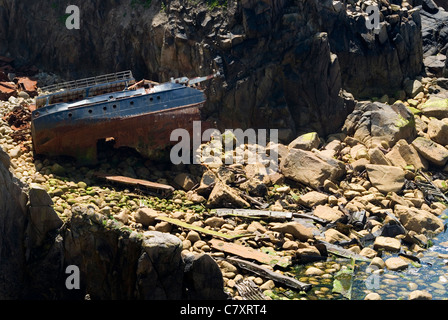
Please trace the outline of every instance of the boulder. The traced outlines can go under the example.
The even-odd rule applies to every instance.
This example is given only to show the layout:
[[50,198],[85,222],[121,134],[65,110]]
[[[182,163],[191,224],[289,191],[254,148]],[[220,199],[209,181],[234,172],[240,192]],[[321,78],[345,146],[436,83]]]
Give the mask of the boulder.
[[332,243],[346,241],[350,241],[350,238],[340,232],[332,228],[327,230],[324,233],[325,237],[325,241]]
[[408,79],[403,82],[405,92],[407,93],[409,97],[413,98],[419,93],[423,91],[423,87],[422,83],[418,80],[412,80]]
[[218,180],[215,173],[214,173],[210,170],[206,170],[202,176],[199,187],[195,190],[198,194],[204,196],[208,196],[217,182]]
[[311,208],[317,205],[321,205],[327,203],[328,197],[328,195],[316,191],[312,191],[302,195],[301,195],[298,201],[301,204],[310,208]]
[[414,231],[418,233],[424,233],[430,231],[436,233],[440,233],[444,227],[443,220],[439,218],[433,214],[421,209],[414,208],[410,208],[400,205],[396,205],[394,211],[396,215],[405,228],[410,231]]
[[320,205],[319,205],[314,209],[313,214],[316,216],[322,219],[333,222],[343,217],[343,213],[336,209],[331,208],[331,207]]
[[201,254],[197,255],[190,255],[185,258],[185,261],[188,266],[184,276],[184,284],[187,289],[186,299],[201,300],[224,300],[228,298],[227,294],[224,291],[224,284],[221,270],[213,258],[207,254]]
[[443,119],[439,120],[435,118],[431,118],[430,122],[428,123],[428,127],[427,131],[429,138],[435,142],[444,146],[448,145],[448,118]]
[[328,180],[336,181],[342,178],[345,173],[345,166],[341,161],[321,156],[317,153],[298,149],[291,149],[290,153],[282,161],[280,166],[282,172],[285,177],[304,184],[313,188],[316,189],[323,185],[325,180],[330,179]]
[[408,144],[405,139],[401,139],[394,146],[389,153],[385,156],[392,165],[403,168],[403,169],[412,166],[414,170],[418,170],[422,169],[426,170],[428,168],[428,164],[427,160],[420,155],[413,146]]
[[142,254],[138,260],[136,273],[138,286],[141,288],[141,298],[146,300],[155,299],[180,299],[181,293],[178,289],[183,280],[182,257],[181,259],[182,244],[181,240],[173,235],[156,231],[146,231],[143,235],[143,240],[141,245],[143,250]]
[[401,241],[395,238],[379,236],[375,239],[374,244],[374,250],[378,250],[382,249],[388,251],[394,252],[398,252],[400,249],[401,245]]
[[400,139],[405,139],[410,142],[416,137],[415,121],[414,116],[410,110],[402,103],[397,103],[393,105],[389,105],[377,102],[371,103],[360,102],[356,105],[355,109],[347,118],[342,129],[344,133],[360,141],[369,148],[373,148],[380,145],[383,140],[388,142],[391,147]]
[[191,175],[187,173],[180,173],[174,178],[174,182],[184,190],[187,191],[191,190],[195,185],[196,183],[192,175]]
[[312,276],[319,276],[324,274],[325,272],[322,270],[316,267],[310,267],[305,271],[305,275]]
[[409,295],[409,300],[432,300],[432,296],[429,292],[421,290],[413,290]]
[[365,297],[364,300],[381,300],[381,296],[377,293],[373,292],[368,293]]
[[36,207],[41,206],[51,206],[54,204],[51,198],[45,189],[39,185],[35,184],[31,184],[30,187],[29,194],[29,198],[30,206]]
[[289,222],[285,223],[281,223],[274,225],[271,229],[278,232],[284,233],[288,233],[294,236],[297,240],[304,241],[304,242],[314,237],[312,230],[298,222]]
[[443,71],[446,63],[437,56],[428,56],[423,60],[425,66],[427,70],[435,76],[439,77],[443,75]]
[[388,166],[391,165],[390,163],[383,152],[377,147],[373,148],[368,150],[370,162],[372,164],[384,165]]
[[437,13],[439,10],[438,5],[432,0],[422,0],[422,9],[427,12],[433,14]]
[[406,261],[399,257],[393,257],[391,258],[390,258],[385,261],[385,265],[387,268],[388,269],[392,271],[397,271],[406,269],[408,267],[408,263]]
[[310,133],[304,134],[300,136],[291,142],[288,146],[288,148],[292,148],[306,150],[310,151],[315,148],[318,148],[320,144],[320,140],[319,136],[317,132],[312,132]]
[[391,166],[377,165],[370,164],[366,166],[368,177],[373,186],[386,195],[389,192],[397,192],[401,190],[404,185],[405,181],[405,172],[400,168]]
[[417,150],[420,155],[426,159],[431,163],[437,166],[443,166],[447,163],[448,159],[448,149],[437,143],[429,139],[422,137],[418,137],[412,142],[412,146]]
[[150,225],[155,225],[156,221],[156,219],[161,213],[151,208],[140,208],[132,214],[132,216],[136,223],[139,223],[146,227]]
[[238,192],[222,182],[218,182],[214,187],[208,199],[208,204],[213,207],[232,207],[245,208],[250,207],[250,204],[241,197]]
[[434,118],[441,119],[448,118],[448,99],[444,99],[432,98],[434,99],[430,99],[421,105],[420,108],[422,114],[429,118],[432,117],[436,117]]

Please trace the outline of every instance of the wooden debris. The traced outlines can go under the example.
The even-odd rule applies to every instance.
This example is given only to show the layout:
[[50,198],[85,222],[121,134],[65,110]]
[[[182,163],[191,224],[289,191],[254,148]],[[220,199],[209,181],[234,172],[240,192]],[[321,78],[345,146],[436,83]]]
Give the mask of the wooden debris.
[[235,286],[243,300],[265,300],[266,298],[260,289],[253,281],[249,279],[244,280],[242,279],[238,279],[240,280],[236,281]]
[[293,215],[293,212],[270,211],[264,210],[242,209],[229,209],[224,208],[220,209],[216,209],[216,216],[236,216],[254,218],[264,218],[285,219],[291,219]]
[[244,234],[232,235],[219,232],[197,226],[190,224],[187,223],[177,219],[171,218],[164,216],[160,216],[155,219],[158,220],[165,221],[169,223],[174,224],[183,228],[194,230],[198,232],[227,240],[231,241],[242,237],[249,237],[254,235],[246,233]]
[[208,242],[214,249],[238,256],[243,258],[255,260],[261,263],[267,264],[272,266],[277,265],[281,267],[286,267],[292,263],[290,257],[283,257],[264,253],[249,247],[247,247],[233,243],[228,243],[215,239],[213,239]]
[[443,198],[446,202],[448,202],[448,198],[432,181],[424,172],[420,170],[418,173],[424,177],[428,182],[430,186],[424,186],[423,183],[416,183],[418,188],[424,192],[425,194]]
[[267,279],[270,279],[279,284],[292,288],[296,290],[304,291],[308,291],[311,289],[312,285],[300,281],[292,277],[286,276],[282,274],[272,271],[267,268],[248,261],[232,257],[227,257],[226,260],[240,268],[247,270]]
[[152,182],[146,180],[138,179],[131,178],[123,176],[108,175],[103,173],[95,173],[96,177],[104,179],[107,181],[112,182],[129,185],[136,187],[142,187],[158,191],[161,191],[165,193],[171,193],[175,190],[173,186],[158,183]]
[[342,247],[319,239],[319,243],[321,243],[325,245],[328,252],[341,257],[362,261],[368,262],[372,261],[369,259],[364,256],[362,256]]
[[325,225],[329,223],[330,221],[322,219],[318,217],[313,214],[305,213],[293,213],[293,217],[298,218],[306,219],[310,219],[321,224]]

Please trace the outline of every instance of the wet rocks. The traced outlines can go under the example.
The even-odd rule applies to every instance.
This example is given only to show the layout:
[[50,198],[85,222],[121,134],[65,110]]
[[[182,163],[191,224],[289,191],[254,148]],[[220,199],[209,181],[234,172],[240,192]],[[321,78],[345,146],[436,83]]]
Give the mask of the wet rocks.
[[401,245],[401,241],[394,238],[380,236],[376,238],[373,246],[376,251],[377,249],[377,251],[381,249],[388,251],[394,252],[398,252],[400,249]]
[[401,258],[399,257],[390,257],[392,258],[388,258],[385,262],[385,266],[390,270],[393,271],[403,270],[407,268],[408,267],[408,263]]
[[429,292],[421,290],[413,290],[409,295],[409,300],[432,300],[432,296]]

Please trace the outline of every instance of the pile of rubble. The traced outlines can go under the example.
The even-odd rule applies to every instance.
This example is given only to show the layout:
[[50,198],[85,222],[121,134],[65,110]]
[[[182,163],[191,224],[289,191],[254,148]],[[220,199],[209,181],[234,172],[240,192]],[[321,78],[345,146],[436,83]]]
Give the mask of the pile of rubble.
[[22,67],[17,69],[13,68],[14,60],[10,58],[0,56],[0,100],[7,100],[11,97],[19,97],[26,98],[33,97],[37,96],[37,81],[29,77],[37,74],[38,70],[36,67]]

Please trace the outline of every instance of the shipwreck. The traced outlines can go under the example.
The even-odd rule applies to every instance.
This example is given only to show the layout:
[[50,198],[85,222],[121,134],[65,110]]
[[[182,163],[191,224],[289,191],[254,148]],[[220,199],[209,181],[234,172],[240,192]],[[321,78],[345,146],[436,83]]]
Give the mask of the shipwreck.
[[189,79],[185,77],[173,79],[163,84],[147,80],[136,82],[130,70],[116,73],[57,84],[42,88],[42,93],[36,99],[36,108],[31,115],[31,131],[35,155],[56,156],[69,156],[75,158],[80,164],[93,164],[97,162],[97,145],[102,142],[111,142],[115,148],[124,147],[133,148],[143,156],[153,159],[171,145],[170,135],[173,130],[179,128],[190,129],[192,121],[201,121],[200,110],[206,100],[205,94],[199,87],[199,83],[219,76],[219,72],[208,76]]

